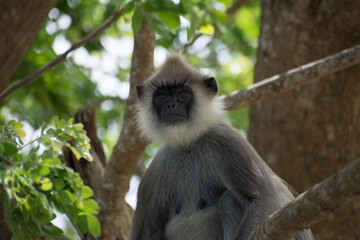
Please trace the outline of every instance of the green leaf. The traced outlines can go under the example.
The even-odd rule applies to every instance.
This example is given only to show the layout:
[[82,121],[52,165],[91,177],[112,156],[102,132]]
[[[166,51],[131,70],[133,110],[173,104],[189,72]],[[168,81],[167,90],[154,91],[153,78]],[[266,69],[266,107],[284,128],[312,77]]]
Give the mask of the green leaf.
[[77,207],[81,210],[87,213],[96,214],[98,214],[98,209],[99,209],[98,205],[95,200],[91,199],[87,199],[83,201],[82,200],[82,204],[77,204]]
[[167,39],[171,39],[172,38],[172,34],[171,32],[164,24],[160,19],[154,17],[148,16],[147,19],[153,30],[161,36]]
[[60,191],[59,194],[61,201],[65,207],[67,205],[72,205],[72,204],[74,201],[74,199],[71,193],[67,190],[62,190],[64,191]]
[[127,3],[124,8],[125,9],[124,13],[127,13],[133,10],[135,3],[134,5],[134,1],[131,1]]
[[18,129],[16,130],[18,135],[20,136],[18,137],[24,138],[26,136],[26,132],[22,129]]
[[45,178],[40,181],[41,185],[40,189],[44,191],[48,191],[52,189],[53,188],[53,184],[50,179],[46,177],[47,178]]
[[20,122],[16,122],[13,126],[13,128],[16,129],[14,130],[19,129],[23,127],[23,124]]
[[40,221],[38,222],[45,224],[43,223],[48,223],[54,219],[56,218],[56,214],[55,214],[52,212],[44,212],[36,215],[37,221]]
[[90,234],[96,237],[99,237],[101,234],[101,226],[99,221],[95,216],[87,214],[86,216],[87,218],[87,224]]
[[3,145],[4,149],[4,153],[2,153],[6,156],[11,156],[17,153],[18,151],[18,149],[16,145],[8,142],[4,142]]
[[42,225],[41,227],[44,233],[45,233],[51,236],[52,237],[59,238],[63,235],[63,231],[59,228],[53,225]]
[[84,128],[83,129],[83,124],[79,123],[75,124],[74,125],[76,130],[79,131],[83,130]]
[[47,167],[44,166],[40,166],[34,170],[33,173],[44,176],[48,175],[50,173],[50,169]]
[[62,165],[62,163],[60,159],[56,158],[47,158],[43,160],[43,165],[47,165],[47,166],[51,167],[59,165]]
[[166,25],[168,27],[171,29],[175,29],[179,28],[180,24],[180,18],[179,14],[175,13],[176,12],[166,11],[160,11],[156,13],[159,17]]
[[32,202],[34,201],[30,202],[29,201],[27,202],[26,202],[25,206],[26,210],[32,214],[32,215],[36,215],[38,212],[38,207],[37,203]]
[[[187,29],[187,40],[190,41],[193,39],[196,33],[194,28],[192,27],[188,28]],[[192,24],[191,26],[193,26]]]
[[56,178],[53,182],[54,186],[54,189],[58,191],[62,190],[65,186],[65,181],[64,183],[63,179],[59,178]]
[[81,215],[80,217],[79,215],[78,221],[75,222],[76,225],[80,231],[80,233],[84,234],[88,232],[88,227],[87,216],[85,215]]
[[133,13],[132,18],[131,25],[134,33],[136,33],[140,30],[141,24],[142,26],[143,15],[140,8],[138,7],[136,7]]
[[47,126],[46,122],[44,122],[41,127],[41,133],[43,133],[47,127]]
[[212,26],[214,25],[208,24],[204,24],[206,25],[202,25],[200,28],[200,32],[205,35],[213,35],[215,31],[214,27]]
[[86,186],[84,186],[83,191],[82,197],[85,198],[83,199],[89,198],[93,196],[93,191],[90,187]]
[[47,130],[46,133],[48,135],[55,136],[55,130],[52,128],[51,128]]
[[16,121],[14,120],[10,120],[8,123],[8,125],[10,125],[14,126],[16,123]]

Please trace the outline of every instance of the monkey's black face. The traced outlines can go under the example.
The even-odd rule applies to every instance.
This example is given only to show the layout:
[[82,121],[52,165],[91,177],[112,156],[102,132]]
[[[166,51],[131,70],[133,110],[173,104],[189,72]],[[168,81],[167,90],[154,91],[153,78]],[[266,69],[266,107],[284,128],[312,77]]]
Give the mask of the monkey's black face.
[[176,124],[184,121],[188,119],[189,117],[190,110],[194,100],[193,93],[189,87],[179,85],[181,86],[167,86],[161,87],[155,90],[153,94],[153,105],[156,111],[158,117],[161,122],[168,124]]

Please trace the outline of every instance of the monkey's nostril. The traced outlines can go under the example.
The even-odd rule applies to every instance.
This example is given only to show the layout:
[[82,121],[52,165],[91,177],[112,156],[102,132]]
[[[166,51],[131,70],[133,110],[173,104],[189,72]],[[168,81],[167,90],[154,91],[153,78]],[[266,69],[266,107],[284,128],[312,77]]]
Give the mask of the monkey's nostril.
[[168,104],[167,107],[169,109],[175,108],[176,104],[174,103],[172,104]]

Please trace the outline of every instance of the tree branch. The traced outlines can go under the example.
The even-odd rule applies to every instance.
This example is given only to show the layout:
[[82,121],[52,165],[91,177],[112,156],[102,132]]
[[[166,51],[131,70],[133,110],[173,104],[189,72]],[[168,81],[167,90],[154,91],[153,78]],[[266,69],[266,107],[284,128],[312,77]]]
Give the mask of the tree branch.
[[4,156],[0,154],[0,160],[4,161],[5,163],[6,164],[10,166],[14,166],[12,162]]
[[228,8],[226,12],[228,16],[231,15],[229,16],[233,16],[243,5],[247,3],[248,0],[238,0],[236,1],[235,1],[233,5],[229,8]]
[[181,51],[182,55],[183,54],[187,53],[188,49],[202,36],[204,35],[200,33],[199,33],[195,36],[194,36],[192,40],[184,45],[182,50]]
[[285,92],[295,88],[296,87],[306,83],[329,75],[360,63],[360,45],[356,45],[356,46],[349,48],[337,53],[307,64],[298,67],[281,74],[273,76],[257,83],[256,83],[249,87],[242,90],[233,92],[227,95],[220,96],[224,101],[227,110],[231,111],[251,104],[264,98],[272,96],[276,94]]
[[102,234],[100,239],[128,239],[130,234],[132,216],[128,212],[125,202],[125,196],[128,190],[130,180],[136,168],[138,161],[141,157],[148,143],[140,136],[137,130],[135,118],[136,110],[135,105],[137,102],[137,95],[135,89],[135,84],[140,84],[148,78],[153,72],[153,58],[155,43],[155,35],[148,22],[144,21],[139,31],[135,34],[130,79],[130,93],[126,103],[125,114],[121,132],[118,141],[115,146],[106,168],[102,184],[99,204],[100,206],[100,214],[99,216],[102,227]]
[[249,238],[249,240],[282,240],[289,239],[300,231],[309,227],[331,213],[342,205],[356,198],[360,197],[360,157],[334,174],[304,193],[299,196],[284,207],[270,216],[266,221],[259,225]]
[[103,31],[114,23],[124,12],[125,8],[113,12],[113,15],[94,30],[79,41],[72,44],[72,46],[66,51],[63,54],[59,55],[54,59],[40,69],[22,79],[17,81],[7,90],[0,95],[0,103],[8,96],[13,92],[23,86],[33,81],[41,75],[46,72],[51,70],[55,66],[66,59],[69,53],[82,46],[95,38]]

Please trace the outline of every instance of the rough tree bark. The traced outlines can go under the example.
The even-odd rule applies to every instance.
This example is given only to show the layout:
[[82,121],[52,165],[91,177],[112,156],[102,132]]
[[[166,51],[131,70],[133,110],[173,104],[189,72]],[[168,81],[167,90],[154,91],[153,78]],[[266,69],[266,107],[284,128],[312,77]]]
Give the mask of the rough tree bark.
[[[253,106],[250,112],[250,122],[249,139],[262,156],[275,171],[279,175],[301,192],[315,184],[360,155],[360,126],[360,85],[359,81],[360,69],[358,65],[328,76],[326,81],[316,81],[297,88],[290,92],[259,102]],[[314,1],[297,1],[263,0],[262,7],[261,30],[257,61],[255,72],[255,82],[305,63],[318,59],[359,43],[360,35],[360,2],[343,0],[335,1],[318,0]],[[312,227],[316,239],[360,239],[360,218],[359,214],[360,202],[355,201],[345,207],[340,209],[329,217]]]
[[359,199],[360,195],[360,158],[359,158],[313,187],[301,195],[273,214],[265,221],[259,225],[249,238],[249,240],[287,240],[294,236],[301,231],[311,226],[315,223],[332,213],[338,208],[355,199]]
[[20,63],[23,57],[35,38],[43,22],[47,17],[49,10],[55,6],[58,0],[49,0],[45,1],[41,0],[30,0],[26,1],[20,0],[13,0],[11,1],[1,1],[0,4],[0,62],[0,93],[3,92],[14,73],[17,67]]
[[143,82],[151,75],[154,70],[153,63],[153,58],[155,43],[155,35],[148,23],[144,21],[139,32],[135,34],[130,79],[130,94],[126,104],[126,109],[122,128],[120,136],[107,165],[101,185],[100,197],[99,201],[100,209],[99,217],[101,222],[102,232],[100,239],[112,240],[114,239],[123,240],[129,239],[131,224],[131,216],[125,213],[126,207],[125,196],[128,190],[130,180],[136,168],[138,160],[140,159],[148,143],[141,138],[136,128],[135,113],[135,104],[137,101],[137,97],[135,89],[135,85]]
[[324,78],[332,74],[352,66],[360,63],[360,44],[342,51],[326,57],[289,70],[285,72],[262,80],[244,89],[236,91],[219,97],[223,100],[227,110],[229,111],[244,107],[266,98],[282,93],[286,92],[306,83],[319,80],[326,81]]

